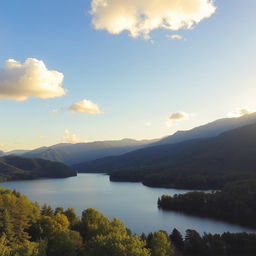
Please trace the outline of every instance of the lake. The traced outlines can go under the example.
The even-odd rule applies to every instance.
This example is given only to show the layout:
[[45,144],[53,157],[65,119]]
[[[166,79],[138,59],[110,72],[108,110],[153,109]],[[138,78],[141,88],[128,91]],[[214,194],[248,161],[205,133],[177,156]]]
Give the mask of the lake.
[[206,218],[201,218],[176,212],[158,210],[157,199],[163,194],[167,194],[172,195],[176,193],[184,193],[189,190],[182,190],[158,188],[152,188],[144,186],[140,183],[120,182],[110,182],[108,175],[96,174],[78,174],[78,176],[64,179],[43,179],[37,180],[15,181],[1,183],[0,186],[5,188],[14,189],[28,196],[32,201],[36,201],[41,204],[46,203],[54,207],[60,206],[65,208],[70,207],[75,208],[79,216],[83,210],[87,208],[92,207],[97,209],[109,217],[117,217],[123,221],[127,227],[137,234],[153,232],[161,229],[170,232],[175,228],[184,233],[186,229],[194,229],[201,233],[206,232],[216,233],[231,232],[256,232],[256,230],[224,222]]

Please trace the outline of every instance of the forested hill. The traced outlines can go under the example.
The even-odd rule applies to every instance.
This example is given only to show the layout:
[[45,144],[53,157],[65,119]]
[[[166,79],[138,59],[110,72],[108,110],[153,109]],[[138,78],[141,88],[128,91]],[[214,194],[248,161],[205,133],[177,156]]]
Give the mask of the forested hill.
[[210,189],[221,188],[228,182],[256,177],[256,124],[246,126],[232,130],[213,138],[193,140],[181,143],[159,146],[143,149],[117,157],[106,158],[97,160],[76,168],[79,172],[108,171],[111,175],[111,180],[118,181],[142,181],[145,185],[186,188],[203,188]]
[[0,157],[0,181],[10,180],[31,179],[48,177],[49,178],[63,178],[77,175],[75,171],[65,165],[61,163],[40,159],[27,158],[18,156],[7,156],[3,157]]

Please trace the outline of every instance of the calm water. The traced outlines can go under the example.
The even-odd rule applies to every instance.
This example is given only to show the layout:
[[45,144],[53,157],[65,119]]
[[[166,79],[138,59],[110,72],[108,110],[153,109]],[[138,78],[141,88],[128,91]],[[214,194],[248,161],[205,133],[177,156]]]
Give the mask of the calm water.
[[155,188],[150,188],[138,183],[122,183],[110,182],[108,176],[99,174],[79,174],[78,176],[65,179],[47,179],[24,181],[17,181],[1,183],[0,186],[7,188],[14,189],[28,196],[33,201],[39,202],[40,204],[47,203],[54,207],[61,206],[66,208],[71,207],[75,208],[80,215],[84,208],[92,207],[96,208],[109,217],[119,217],[133,232],[140,233],[146,233],[162,229],[170,232],[174,227],[183,232],[187,229],[195,229],[201,233],[205,232],[220,233],[227,231],[234,232],[256,232],[255,230],[219,221],[191,216],[175,212],[165,212],[157,208],[157,199],[163,194],[171,194],[188,192],[186,190],[182,190]]

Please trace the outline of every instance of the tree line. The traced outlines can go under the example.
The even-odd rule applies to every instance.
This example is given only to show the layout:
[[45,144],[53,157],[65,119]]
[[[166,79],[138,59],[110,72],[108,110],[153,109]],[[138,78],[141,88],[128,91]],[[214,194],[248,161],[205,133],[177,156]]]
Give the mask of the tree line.
[[245,180],[242,181],[230,183],[224,187],[222,191],[217,191],[209,193],[199,192],[191,192],[183,194],[175,194],[174,196],[164,195],[158,199],[158,206],[165,210],[174,210],[192,214],[200,216],[204,216],[216,218],[256,228],[256,221],[255,217],[256,209],[256,180]]

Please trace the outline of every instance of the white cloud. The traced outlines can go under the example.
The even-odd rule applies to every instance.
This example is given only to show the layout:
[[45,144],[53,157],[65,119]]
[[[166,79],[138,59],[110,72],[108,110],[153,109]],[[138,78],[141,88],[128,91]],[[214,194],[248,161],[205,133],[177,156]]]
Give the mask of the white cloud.
[[69,110],[73,112],[77,112],[91,114],[100,114],[101,112],[101,111],[98,105],[95,103],[89,100],[85,99],[85,100],[75,103],[69,107]]
[[167,35],[167,38],[173,40],[182,40],[183,38],[181,35],[177,34],[173,34],[171,35]]
[[62,73],[52,70],[48,70],[45,65],[43,61],[38,60],[34,58],[28,58],[23,64],[15,60],[11,59],[7,60],[4,67],[0,69],[0,98],[5,99],[10,99],[18,101],[23,101],[29,98],[29,97],[48,98],[60,97],[66,94],[66,90],[62,88],[62,84],[64,76]]
[[228,113],[227,116],[228,117],[230,118],[239,117],[246,115],[251,114],[255,112],[256,112],[256,110],[245,108],[241,108],[237,109],[234,111]]
[[146,39],[150,38],[149,33],[154,30],[161,28],[174,31],[182,29],[191,29],[202,20],[211,16],[216,10],[213,0],[92,0],[90,13],[93,17],[92,23],[95,29],[103,29],[112,34],[118,34],[124,31],[129,31],[130,35],[134,38],[141,36]]
[[67,129],[64,130],[64,135],[62,140],[63,142],[72,143],[78,143],[82,141],[78,136],[72,133]]

